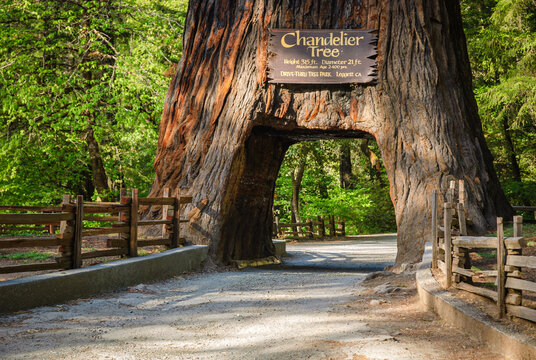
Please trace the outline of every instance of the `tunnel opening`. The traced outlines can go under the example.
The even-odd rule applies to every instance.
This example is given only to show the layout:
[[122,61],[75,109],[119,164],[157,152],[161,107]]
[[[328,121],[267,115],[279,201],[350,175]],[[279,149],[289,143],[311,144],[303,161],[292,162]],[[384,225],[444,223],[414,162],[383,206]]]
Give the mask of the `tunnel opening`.
[[[265,258],[274,254],[273,235],[274,212],[283,220],[300,220],[304,217],[319,216],[321,211],[332,212],[335,217],[347,217],[348,233],[354,235],[370,232],[397,231],[393,205],[389,196],[389,183],[385,169],[381,163],[380,150],[371,133],[355,130],[334,130],[297,128],[281,130],[264,126],[258,126],[253,128],[245,144],[238,152],[231,171],[232,175],[223,203],[227,206],[221,210],[225,215],[221,230],[222,238],[217,250],[218,256],[228,263],[236,260]],[[305,182],[302,184],[308,196],[298,197],[297,212],[292,210],[288,195],[293,180],[289,177],[291,167],[300,163],[304,164]],[[382,226],[377,226],[379,216],[387,220],[380,220]]]
[[[357,235],[396,232],[396,220],[393,206],[389,193],[389,183],[385,169],[382,163],[379,149],[374,139],[369,137],[345,139],[310,141],[296,143],[287,150],[276,181],[274,199],[274,216],[280,224],[309,223],[313,221],[315,226],[319,217],[325,219],[324,231],[326,239],[341,236],[343,220],[345,235]],[[279,231],[279,237],[291,239],[308,239],[320,237],[319,227],[313,226],[314,235],[308,234],[306,226],[291,227],[292,232],[299,230],[297,235],[287,231],[290,236],[285,236],[285,231]],[[337,229],[331,229],[333,219],[339,219]]]

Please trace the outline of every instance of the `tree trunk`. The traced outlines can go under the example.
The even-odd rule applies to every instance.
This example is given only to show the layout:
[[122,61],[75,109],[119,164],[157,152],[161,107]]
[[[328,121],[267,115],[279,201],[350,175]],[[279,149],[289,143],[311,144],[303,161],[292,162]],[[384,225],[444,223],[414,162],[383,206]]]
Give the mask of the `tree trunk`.
[[[513,180],[520,183],[522,182],[521,173],[518,160],[510,130],[507,117],[502,119],[502,125],[503,135],[505,139],[505,149],[508,156],[510,162],[510,166]],[[531,202],[529,197],[525,192],[520,192],[519,196],[519,200],[522,205],[527,206],[531,206]]]
[[502,121],[502,125],[503,135],[505,139],[505,149],[509,159],[511,167],[512,174],[514,181],[521,182],[521,173],[517,159],[512,138],[510,134],[508,120],[505,116]]
[[351,152],[350,145],[346,140],[340,144],[339,151],[339,164],[340,186],[341,188],[346,189],[351,187],[352,173]]
[[[326,181],[321,180],[318,184],[318,190],[319,198],[324,199],[329,199],[328,186],[326,182]],[[320,171],[320,177],[322,177],[322,180],[325,176],[325,172],[323,168],[321,168]]]
[[90,164],[92,175],[93,183],[99,195],[104,199],[108,199],[110,193],[110,189],[108,185],[108,180],[103,163],[98,142],[97,141],[94,136],[93,129],[91,125],[89,125],[84,136],[84,138],[86,141],[89,154],[90,158]]
[[293,173],[292,182],[292,186],[291,209],[291,222],[295,222],[302,223],[299,208],[299,195],[304,172],[305,168],[305,160],[301,159],[298,166]]
[[[390,192],[395,209],[398,228],[398,264],[418,261],[422,255],[425,241],[430,231],[430,202],[432,189],[445,190],[451,177],[465,180],[468,198],[468,211],[476,231],[481,232],[494,224],[496,215],[509,216],[511,211],[494,172],[490,153],[485,143],[471,85],[471,75],[458,2],[434,0],[340,0],[336,1],[304,0],[273,1],[267,0],[201,0],[190,3],[185,29],[183,56],[166,97],[155,163],[156,176],[151,195],[159,195],[165,186],[194,195],[194,206],[206,198],[207,205],[189,226],[199,243],[210,243],[210,256],[224,264],[232,259],[250,259],[274,254],[271,242],[272,208],[275,180],[286,149],[294,142],[317,139],[374,137],[378,143],[390,183]],[[271,28],[378,29],[378,81],[371,85],[280,85],[267,83],[267,44]]]

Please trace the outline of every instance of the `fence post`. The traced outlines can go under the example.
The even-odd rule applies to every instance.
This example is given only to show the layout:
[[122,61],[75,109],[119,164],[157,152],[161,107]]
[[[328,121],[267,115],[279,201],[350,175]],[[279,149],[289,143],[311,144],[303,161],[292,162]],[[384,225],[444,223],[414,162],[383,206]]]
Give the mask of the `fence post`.
[[[70,203],[71,205],[71,195],[64,194],[62,197],[62,203],[61,203],[63,211],[64,210],[66,210],[66,208]],[[61,221],[60,224],[60,232],[63,233],[66,229],[67,225],[67,221]]]
[[[120,191],[120,197],[119,202],[122,204],[127,204],[126,195],[126,190],[125,188],[121,188]],[[126,213],[124,212],[119,212],[118,215],[118,222],[126,222]],[[119,238],[121,238],[121,234],[119,234]]]
[[325,229],[325,221],[323,217],[322,216],[318,216],[317,218],[319,222],[319,234],[321,237],[325,237],[326,234]]
[[[129,233],[121,233],[117,235],[117,239],[124,240],[120,242],[122,248],[128,248],[129,244],[130,234],[130,230]],[[131,199],[127,196],[127,192],[125,188],[121,188],[120,193],[120,204],[125,205],[129,204]],[[118,213],[118,223],[121,223],[126,224],[129,218],[126,211],[123,211]],[[107,246],[112,247],[110,244]],[[125,258],[125,255],[121,256]]]
[[513,219],[514,226],[513,231],[514,232],[513,235],[515,237],[522,237],[523,235],[522,225],[523,217],[521,216],[514,216]]
[[[466,269],[470,268],[470,264],[469,249],[461,247],[456,247],[454,253],[456,257],[456,261],[453,261],[453,265],[461,268]],[[461,236],[467,236],[467,229],[464,206],[462,202],[457,203],[458,224]],[[472,284],[472,278],[464,275],[456,274],[455,277],[455,281],[459,282],[461,278],[466,283]],[[460,186],[463,186],[462,183],[460,183]]]
[[452,214],[452,203],[444,203],[444,237],[445,253],[446,275],[446,288],[449,288],[452,284],[452,241],[451,236]]
[[280,225],[279,217],[277,214],[275,217],[275,235],[278,239],[280,236],[280,228],[279,223]]
[[458,194],[459,194],[458,198],[460,203],[462,204],[464,209],[466,208],[466,197],[464,184],[464,180],[459,180]]
[[432,220],[431,218],[432,225],[431,233],[432,243],[432,268],[435,269],[437,268],[438,250],[438,235],[437,237],[438,223],[437,219],[438,211],[438,197],[437,190],[432,190]]
[[455,189],[456,183],[454,180],[450,180],[449,183],[448,188],[446,194],[446,202],[451,203],[454,201]]
[[335,227],[335,219],[334,215],[330,215],[329,219],[330,225],[330,236],[336,236]]
[[173,206],[172,225],[171,243],[170,246],[172,248],[177,248],[179,240],[180,232],[180,199],[179,194],[177,188],[173,193],[174,202]]
[[341,226],[342,224],[342,236],[345,236],[346,235],[345,228],[345,220],[343,217],[342,221]]
[[[168,215],[169,205],[163,205],[162,208],[162,220],[166,220],[168,219]],[[168,187],[164,187],[163,190],[162,197],[167,198],[169,197],[169,189]],[[162,237],[164,237],[166,233],[166,224],[163,224],[162,227]]]
[[129,251],[129,256],[134,257],[138,256],[137,246],[138,224],[138,189],[132,189],[131,205],[130,214],[130,228],[128,245]]
[[498,216],[497,221],[497,275],[497,286],[498,302],[497,300],[499,318],[503,318],[505,314],[505,254],[504,235],[503,218]]
[[451,212],[453,216],[455,215],[455,211],[456,211],[453,205],[455,202],[456,184],[458,183],[454,180],[451,180],[449,184],[449,188],[447,192],[447,202],[451,203]]
[[[464,236],[468,235],[467,231],[467,227],[466,212],[467,207],[464,180],[460,179],[458,182],[458,218],[460,231],[460,235]],[[463,268],[470,268],[470,261],[469,250],[460,248],[461,252],[459,258],[463,260]],[[462,277],[467,283],[472,283],[472,279],[468,277]]]
[[80,268],[82,265],[81,251],[82,239],[83,215],[83,196],[78,194],[76,203],[74,231],[73,243],[72,264],[72,268]]
[[458,218],[460,234],[462,236],[467,236],[467,228],[466,224],[465,211],[463,203],[461,203],[461,202],[457,204]]
[[[522,291],[514,289],[507,289],[507,292],[505,300],[506,304],[517,305],[521,305],[522,299]],[[513,237],[523,237],[523,232],[522,225],[523,217],[521,216],[513,216]],[[508,272],[505,273],[505,282],[507,277],[520,277],[521,268],[519,267],[509,266]],[[522,255],[522,251],[519,249],[506,249],[507,256],[512,255]]]
[[308,234],[310,238],[313,238],[314,236],[314,228],[313,221],[312,219],[308,219],[308,224],[309,234]]
[[[60,231],[59,238],[73,237],[74,240],[74,220],[72,221],[60,221]],[[76,215],[76,208],[69,207],[71,204],[71,195],[64,194],[62,197],[62,211],[68,212],[72,212]],[[63,259],[70,257],[70,262],[69,267],[72,267],[72,258],[73,254],[72,251],[72,247],[70,246],[61,245],[58,249]]]

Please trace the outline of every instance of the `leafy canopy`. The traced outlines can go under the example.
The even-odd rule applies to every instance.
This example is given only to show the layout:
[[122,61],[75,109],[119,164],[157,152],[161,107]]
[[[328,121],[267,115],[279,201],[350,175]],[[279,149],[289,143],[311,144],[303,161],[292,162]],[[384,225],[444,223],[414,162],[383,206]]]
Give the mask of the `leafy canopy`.
[[169,78],[164,72],[173,68],[181,56],[182,46],[181,41],[187,3],[182,0],[165,0],[153,1],[141,0],[75,1],[45,0],[41,1],[9,0],[0,9],[0,76],[2,83],[0,90],[0,203],[50,203],[58,200],[62,193],[78,193],[90,197],[94,195],[91,161],[88,149],[87,132],[91,128],[99,146],[109,188],[116,191],[121,186],[148,189],[154,177],[152,162],[155,154],[158,126]]

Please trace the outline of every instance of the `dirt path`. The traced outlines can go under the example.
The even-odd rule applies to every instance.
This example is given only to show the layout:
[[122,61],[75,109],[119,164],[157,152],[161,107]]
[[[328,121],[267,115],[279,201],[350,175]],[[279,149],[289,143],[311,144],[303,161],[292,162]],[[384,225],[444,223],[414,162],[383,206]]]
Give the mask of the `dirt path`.
[[487,352],[484,346],[441,324],[434,315],[419,310],[412,275],[396,276],[383,275],[363,282],[368,273],[381,269],[394,260],[396,245],[392,239],[378,238],[366,241],[325,244],[301,244],[289,246],[291,256],[283,267],[207,274],[196,274],[149,285],[141,285],[129,290],[60,306],[43,308],[0,318],[0,357],[6,359],[289,359],[501,359],[496,355]]

